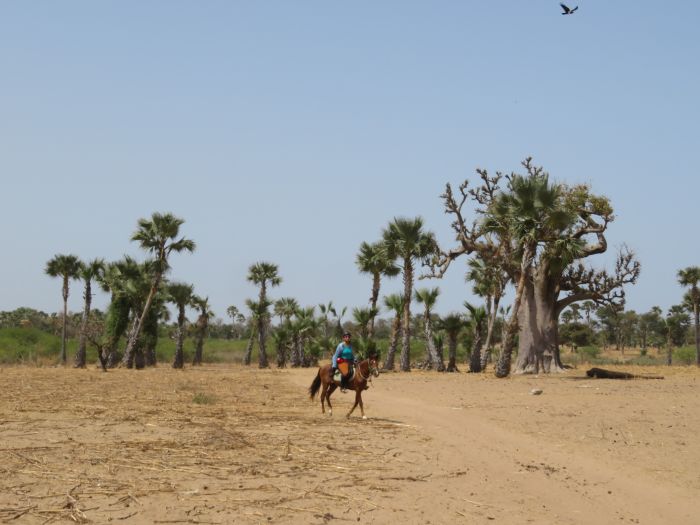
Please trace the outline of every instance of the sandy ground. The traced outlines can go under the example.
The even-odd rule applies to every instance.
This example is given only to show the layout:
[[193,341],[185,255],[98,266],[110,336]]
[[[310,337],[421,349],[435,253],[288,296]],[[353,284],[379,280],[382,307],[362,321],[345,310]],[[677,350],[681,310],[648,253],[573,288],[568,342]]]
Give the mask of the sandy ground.
[[319,401],[309,401],[307,390],[316,370],[261,370],[230,366],[207,366],[178,372],[165,366],[145,371],[45,368],[2,368],[0,374],[0,523],[400,523],[404,524],[501,523],[603,524],[608,523],[681,524],[700,523],[700,371],[694,368],[625,368],[636,373],[661,373],[665,380],[587,380],[581,370],[553,376],[521,376],[499,381],[491,375],[443,374],[420,372],[382,374],[364,394],[367,419],[343,417],[352,404],[351,394],[336,393],[334,416],[321,416]]

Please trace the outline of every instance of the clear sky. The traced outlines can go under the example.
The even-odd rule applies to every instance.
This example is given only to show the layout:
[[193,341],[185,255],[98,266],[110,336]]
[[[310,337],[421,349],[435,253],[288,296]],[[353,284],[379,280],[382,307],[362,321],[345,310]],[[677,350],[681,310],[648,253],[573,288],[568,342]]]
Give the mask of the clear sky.
[[[592,184],[593,191],[610,196],[618,217],[607,234],[612,254],[590,260],[598,267],[611,267],[615,250],[624,243],[637,252],[643,267],[640,282],[628,290],[628,306],[642,312],[655,305],[665,308],[681,300],[676,270],[700,263],[696,220],[699,191],[700,113],[700,2],[579,0],[576,14],[563,17],[557,1],[379,1],[223,1],[43,1],[3,3],[0,18],[0,224],[3,252],[0,262],[0,311],[26,306],[53,312],[61,309],[60,282],[43,274],[46,261],[59,252],[116,260],[124,254],[145,257],[130,239],[139,218],[167,210],[187,220],[181,232],[199,244],[195,254],[174,257],[171,278],[193,283],[198,294],[208,296],[218,316],[257,292],[246,279],[248,265],[264,259],[278,264],[284,284],[272,291],[273,297],[292,296],[305,306],[329,301],[350,307],[367,305],[371,282],[356,270],[355,257],[360,242],[378,240],[382,229],[394,216],[421,216],[446,248],[453,237],[439,198],[445,183],[473,179],[475,167],[512,172],[528,154],[558,181]],[[473,298],[463,278],[465,260],[457,261],[444,281],[418,282],[418,286],[441,286],[438,313],[462,310],[462,301]],[[80,285],[74,284],[68,307],[81,309]],[[399,278],[385,284],[386,293],[400,291]],[[108,297],[99,292],[94,304],[103,309]]]

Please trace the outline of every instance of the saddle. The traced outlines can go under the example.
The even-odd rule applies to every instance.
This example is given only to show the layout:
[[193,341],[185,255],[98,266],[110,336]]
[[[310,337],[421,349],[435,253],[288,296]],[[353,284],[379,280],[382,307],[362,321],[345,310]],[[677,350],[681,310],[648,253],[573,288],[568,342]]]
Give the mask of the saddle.
[[355,372],[354,368],[350,363],[346,361],[347,362],[339,362],[338,367],[333,377],[333,381],[339,385],[341,381],[342,375],[347,375],[349,370],[351,372],[348,378],[348,382],[351,381],[354,377]]

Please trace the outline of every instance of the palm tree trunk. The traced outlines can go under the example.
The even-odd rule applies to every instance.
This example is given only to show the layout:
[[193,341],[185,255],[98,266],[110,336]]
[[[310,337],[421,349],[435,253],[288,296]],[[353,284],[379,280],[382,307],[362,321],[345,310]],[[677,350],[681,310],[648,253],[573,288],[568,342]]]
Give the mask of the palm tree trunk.
[[184,367],[184,344],[185,318],[185,307],[180,307],[178,318],[178,327],[176,339],[176,349],[172,368],[181,369]]
[[410,320],[411,316],[410,309],[410,304],[412,296],[413,272],[412,262],[410,258],[404,258],[404,271],[403,275],[404,287],[404,296],[405,298],[403,311],[402,346],[400,365],[401,371],[410,372]]
[[400,331],[401,322],[401,318],[398,314],[393,320],[389,346],[386,358],[383,367],[384,370],[389,370],[393,371],[395,367],[394,360],[397,347],[398,339],[398,335]]
[[255,328],[251,326],[251,332],[246,348],[246,350],[243,361],[243,364],[247,366],[250,365],[252,356],[252,351],[254,343],[256,332]]
[[266,355],[266,327],[267,321],[263,315],[258,321],[259,349],[259,368],[269,368],[267,353]]
[[64,277],[62,294],[63,298],[63,311],[62,334],[62,339],[60,359],[62,364],[65,365],[67,362],[66,341],[67,333],[67,302],[69,293],[68,290],[68,277]]
[[471,354],[469,368],[470,366],[469,372],[473,373],[477,373],[482,371],[481,365],[482,359],[481,357],[482,353],[482,334],[483,326],[478,326],[475,330],[472,352]]
[[697,304],[694,307],[695,336],[696,356],[696,366],[700,367],[700,309]]
[[457,338],[456,334],[449,333],[448,338],[448,351],[449,355],[448,360],[447,372],[455,372],[459,370],[456,365],[457,347]]
[[492,300],[493,302],[492,309],[489,313],[487,329],[487,334],[483,352],[481,354],[481,359],[480,368],[483,373],[486,370],[487,362],[490,351],[491,352],[493,344],[493,335],[498,312],[498,307],[500,300],[500,295],[495,295]]
[[521,266],[521,270],[516,290],[516,294],[510,320],[508,321],[504,337],[502,353],[496,366],[495,375],[499,378],[507,377],[510,373],[512,353],[515,345],[515,337],[518,330],[518,315],[525,285],[526,280],[529,274],[528,270],[531,262],[533,250],[529,245],[526,245],[523,252]]
[[74,368],[86,368],[86,351],[87,341],[86,332],[91,306],[91,284],[89,280],[85,283],[84,298],[84,307],[81,324],[78,349],[75,356]]
[[154,278],[153,282],[140,317],[135,317],[135,321],[130,334],[122,361],[122,364],[132,363],[132,366],[127,365],[127,369],[133,367],[133,355],[136,349],[136,345],[143,325],[146,317],[149,311],[154,298],[158,290],[162,276],[161,273],[157,273]]
[[[371,298],[370,303],[372,311],[376,311],[376,307],[378,300],[380,288],[380,278],[381,278],[379,273],[375,273],[373,277],[373,285]],[[372,340],[374,336],[375,319],[376,315],[372,315],[370,319],[368,325],[368,340]]]

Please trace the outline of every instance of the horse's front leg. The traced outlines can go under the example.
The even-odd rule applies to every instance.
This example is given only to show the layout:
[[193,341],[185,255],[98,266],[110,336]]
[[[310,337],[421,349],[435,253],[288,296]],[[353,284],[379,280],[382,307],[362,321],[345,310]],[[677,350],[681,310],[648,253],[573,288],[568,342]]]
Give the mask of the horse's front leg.
[[359,403],[361,406],[361,390],[356,390],[355,402],[353,406],[346,416],[348,419],[357,406]]

